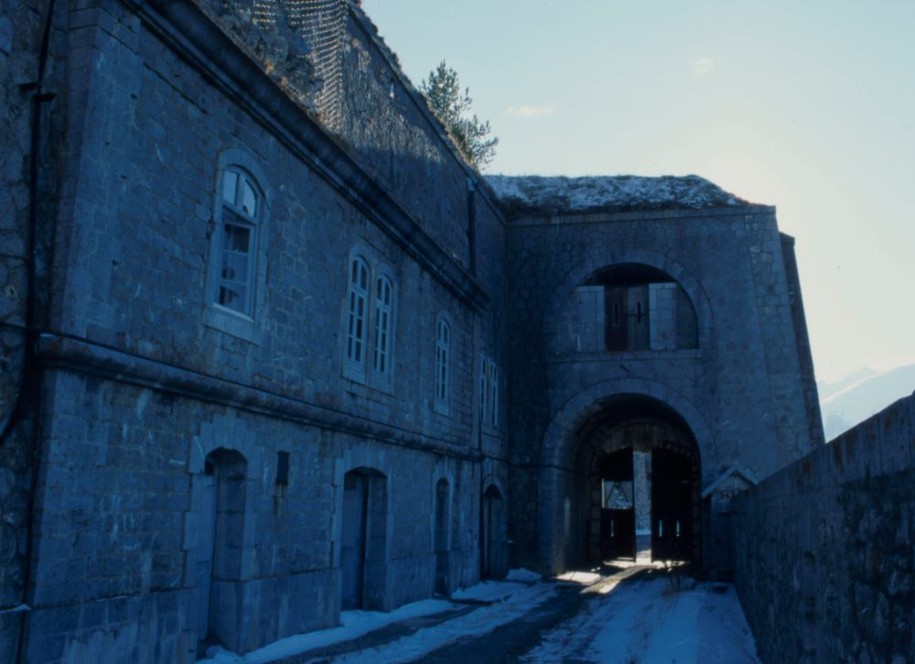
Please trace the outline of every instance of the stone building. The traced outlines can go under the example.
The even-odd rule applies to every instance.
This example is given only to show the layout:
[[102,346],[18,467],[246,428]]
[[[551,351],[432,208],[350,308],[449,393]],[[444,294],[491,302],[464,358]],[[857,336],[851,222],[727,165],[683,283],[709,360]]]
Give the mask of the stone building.
[[[653,556],[694,560],[727,572],[727,497],[797,458],[823,440],[791,242],[777,230],[773,208],[747,204],[696,177],[578,181],[483,178],[461,157],[357,4],[343,0],[264,1],[28,0],[0,7],[2,319],[0,477],[0,660],[27,662],[190,662],[208,642],[245,652],[287,635],[334,625],[345,608],[388,609],[505,573],[509,561],[550,572],[610,554],[626,555],[637,515],[650,529]],[[649,497],[633,508],[636,491]]]

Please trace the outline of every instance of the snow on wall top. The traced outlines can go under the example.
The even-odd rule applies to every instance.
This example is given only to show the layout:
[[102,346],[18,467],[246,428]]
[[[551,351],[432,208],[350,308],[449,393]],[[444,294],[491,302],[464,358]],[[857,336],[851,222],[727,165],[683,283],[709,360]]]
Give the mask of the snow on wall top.
[[494,192],[502,207],[511,214],[555,214],[690,209],[752,205],[728,192],[697,175],[649,177],[626,175],[619,176],[565,177],[486,175],[485,179]]

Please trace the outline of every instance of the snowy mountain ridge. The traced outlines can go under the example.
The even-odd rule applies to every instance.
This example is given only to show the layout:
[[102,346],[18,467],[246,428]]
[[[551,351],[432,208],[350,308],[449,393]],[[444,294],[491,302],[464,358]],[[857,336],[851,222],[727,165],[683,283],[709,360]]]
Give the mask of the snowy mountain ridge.
[[829,441],[866,419],[879,412],[897,400],[910,395],[915,391],[915,363],[881,372],[874,370],[863,370],[845,379],[830,384],[820,383],[818,387],[825,437]]

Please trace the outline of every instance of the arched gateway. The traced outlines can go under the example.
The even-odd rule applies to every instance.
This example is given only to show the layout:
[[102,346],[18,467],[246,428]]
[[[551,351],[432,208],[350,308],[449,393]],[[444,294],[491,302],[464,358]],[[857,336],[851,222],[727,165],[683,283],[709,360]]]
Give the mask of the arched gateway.
[[619,395],[604,402],[600,410],[584,421],[572,434],[576,440],[575,469],[583,480],[577,493],[580,510],[588,509],[582,529],[579,553],[589,562],[618,558],[650,557],[655,560],[699,561],[701,554],[697,535],[700,531],[700,504],[701,480],[699,452],[688,426],[675,412],[660,402],[638,395]]
[[651,557],[651,559],[702,562],[701,460],[699,438],[708,431],[688,404],[671,405],[659,388],[640,381],[625,381],[640,389],[622,390],[582,403],[589,395],[580,395],[555,419],[545,441],[541,481],[542,507],[540,541],[545,568],[553,572],[615,558]]

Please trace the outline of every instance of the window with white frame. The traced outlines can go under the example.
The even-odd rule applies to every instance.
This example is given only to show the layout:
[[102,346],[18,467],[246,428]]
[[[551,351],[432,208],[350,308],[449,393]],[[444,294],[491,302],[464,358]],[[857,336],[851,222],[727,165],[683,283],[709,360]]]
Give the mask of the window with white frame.
[[444,318],[439,317],[436,324],[436,366],[435,397],[436,405],[439,409],[446,408],[450,397],[450,368],[451,334],[450,326]]
[[395,282],[387,270],[374,268],[364,255],[351,254],[347,284],[347,292],[344,310],[344,324],[343,375],[349,379],[385,390],[392,389],[395,324],[396,292]]
[[219,216],[219,247],[217,259],[219,263],[219,274],[213,299],[216,304],[249,317],[253,316],[259,217],[261,213],[262,197],[258,185],[246,171],[231,165],[224,170],[220,185],[221,189]]
[[373,369],[379,376],[384,378],[390,376],[392,317],[393,319],[393,283],[385,276],[381,276],[376,279],[376,286],[374,296],[374,329],[373,352]]
[[369,294],[368,285],[368,266],[361,257],[357,257],[352,260],[350,267],[348,299],[346,339],[346,361],[349,369],[355,369],[364,374],[365,366],[365,347],[367,308]]

